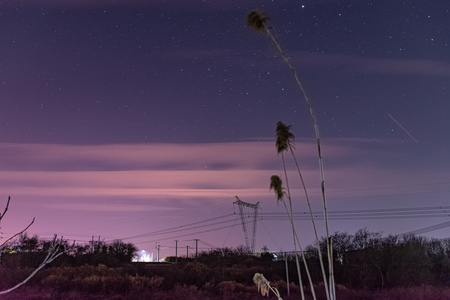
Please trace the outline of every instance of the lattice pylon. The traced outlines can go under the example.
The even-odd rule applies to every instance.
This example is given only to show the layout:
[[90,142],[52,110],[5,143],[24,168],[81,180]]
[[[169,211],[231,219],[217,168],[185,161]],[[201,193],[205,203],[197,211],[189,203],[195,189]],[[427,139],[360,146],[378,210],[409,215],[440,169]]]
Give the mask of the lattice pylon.
[[[238,205],[241,218],[244,236],[247,248],[251,253],[255,253],[256,232],[257,226],[257,222],[259,206],[259,201],[255,204],[248,203],[240,200],[237,196],[235,196],[237,200],[232,203]],[[253,209],[253,225],[252,236],[251,243],[248,236],[247,223],[245,219],[244,212],[244,207],[247,207]]]

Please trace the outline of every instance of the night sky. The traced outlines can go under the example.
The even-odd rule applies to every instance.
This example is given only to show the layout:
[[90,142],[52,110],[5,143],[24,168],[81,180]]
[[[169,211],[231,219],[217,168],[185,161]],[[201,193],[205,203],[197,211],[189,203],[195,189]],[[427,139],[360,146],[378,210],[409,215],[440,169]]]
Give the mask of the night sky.
[[[445,0],[315,1],[226,1],[192,0],[178,1],[39,0],[33,1],[0,1],[0,203],[3,208],[9,195],[13,198],[1,226],[4,238],[22,229],[36,216],[36,222],[28,232],[48,239],[55,233],[80,243],[99,238],[105,242],[120,238],[152,253],[160,242],[162,256],[174,255],[176,239],[179,247],[194,247],[194,239],[200,239],[200,250],[216,247],[234,247],[245,243],[234,195],[249,203],[259,202],[262,219],[258,222],[256,249],[266,246],[273,251],[293,249],[288,220],[275,220],[275,214],[285,212],[269,188],[270,175],[283,175],[281,160],[275,149],[275,127],[278,120],[292,126],[297,154],[313,203],[313,208],[319,215],[322,207],[317,156],[311,119],[292,75],[267,37],[248,28],[245,20],[250,10],[261,9],[270,17],[269,25],[299,73],[316,110],[322,137],[329,214],[363,210],[361,218],[342,217],[330,220],[330,231],[355,231],[365,227],[371,231],[382,231],[384,235],[418,231],[429,237],[448,237],[450,224],[450,143],[450,5]],[[292,161],[288,160],[295,212],[304,212],[307,208]],[[312,230],[309,221],[296,220],[303,247],[312,243]],[[421,212],[420,216],[404,214],[386,216],[401,209]],[[369,218],[369,213],[383,211],[381,218]]]

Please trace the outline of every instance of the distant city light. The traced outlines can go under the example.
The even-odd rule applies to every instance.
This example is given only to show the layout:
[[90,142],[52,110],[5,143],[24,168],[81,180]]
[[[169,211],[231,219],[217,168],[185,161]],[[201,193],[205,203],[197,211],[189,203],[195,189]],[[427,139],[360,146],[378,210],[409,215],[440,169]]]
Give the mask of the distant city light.
[[153,253],[149,253],[144,250],[142,250],[137,253],[137,255],[131,260],[134,262],[153,262]]

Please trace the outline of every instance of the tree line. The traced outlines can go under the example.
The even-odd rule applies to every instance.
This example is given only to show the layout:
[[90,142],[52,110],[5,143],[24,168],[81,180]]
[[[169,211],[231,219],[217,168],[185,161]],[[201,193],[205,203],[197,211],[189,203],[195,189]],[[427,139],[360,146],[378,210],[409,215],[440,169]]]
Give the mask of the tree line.
[[[366,229],[360,229],[353,235],[346,232],[337,232],[330,236],[333,243],[333,257],[336,283],[356,289],[378,289],[424,285],[450,286],[450,238],[440,239],[431,239],[421,236],[411,235],[390,235],[384,238],[381,232],[371,232]],[[316,248],[309,246],[306,250],[306,255],[316,278],[320,280],[319,263]],[[325,251],[327,246],[323,238],[320,243],[320,247]]]
[[[360,229],[354,234],[343,232],[336,232],[331,235],[333,243],[333,259],[336,283],[354,289],[375,290],[423,285],[450,286],[450,238],[440,239],[431,239],[420,236],[411,235],[383,237],[380,232],[371,232],[366,229]],[[185,279],[192,278],[190,284],[204,284],[212,278],[227,280],[231,278],[222,278],[225,269],[235,266],[241,265],[256,272],[261,272],[271,281],[286,281],[286,266],[291,283],[298,283],[295,256],[276,257],[266,250],[256,255],[250,255],[244,246],[234,248],[223,248],[199,253],[198,258],[172,257],[165,258],[168,263],[178,261],[179,265],[196,262],[196,268],[206,268],[201,272],[193,272]],[[116,267],[126,265],[131,262],[137,250],[136,245],[118,240],[109,242],[97,241],[92,243],[75,245],[65,241],[59,246],[63,248],[64,254],[52,263],[52,267],[79,267],[85,265]],[[42,260],[51,242],[39,239],[37,235],[31,236],[22,233],[17,241],[5,248],[2,257],[1,268],[36,267]],[[304,249],[304,254],[309,266],[312,279],[316,282],[321,283],[322,276],[317,247],[310,245]],[[252,274],[241,270],[232,276],[238,282],[251,285]],[[320,242],[321,253],[326,253],[327,241],[323,237]],[[157,275],[164,277],[164,266]],[[305,269],[300,272],[305,276]]]
[[[120,240],[115,240],[108,242],[99,240],[84,244],[79,244],[71,243],[67,240],[62,240],[59,245],[60,251],[65,253],[53,263],[56,266],[80,266],[85,264],[92,265],[102,264],[113,267],[124,263],[131,262],[137,251],[137,247],[131,243],[126,243]],[[49,247],[53,244],[51,241],[40,239],[37,235],[29,236],[26,232],[19,235],[18,239],[12,242],[2,250],[1,263],[2,267],[37,267],[48,252]]]

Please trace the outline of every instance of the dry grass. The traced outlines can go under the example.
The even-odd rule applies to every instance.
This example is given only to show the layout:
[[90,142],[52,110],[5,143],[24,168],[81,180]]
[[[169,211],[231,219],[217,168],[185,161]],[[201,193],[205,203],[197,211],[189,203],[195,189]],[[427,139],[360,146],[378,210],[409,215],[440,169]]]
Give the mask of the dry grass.
[[[222,300],[237,299],[256,300],[269,299],[258,294],[255,287],[247,287],[243,285],[228,281],[215,286],[215,292],[210,286],[209,291],[192,286],[182,285],[176,285],[173,290],[167,291],[160,290],[156,291],[151,289],[138,291],[130,291],[124,294],[92,294],[80,291],[58,292],[47,288],[43,289],[35,286],[29,287],[24,287],[1,298],[3,300],[45,300],[49,299],[56,300],[86,300],[97,299],[101,300],[106,299],[116,300],[127,299],[178,300],[182,299],[191,300],[195,299],[210,300]],[[446,300],[450,299],[450,287],[440,287],[426,286],[388,289],[380,291],[353,290],[337,285],[336,288],[337,299],[354,300],[402,300],[406,299],[411,300]],[[281,292],[283,300],[299,299],[299,291],[298,286],[291,284],[291,297],[287,296],[286,291]],[[275,285],[281,289],[280,291],[284,290],[286,284],[278,281]],[[318,300],[326,299],[325,293],[322,295],[316,295]]]

